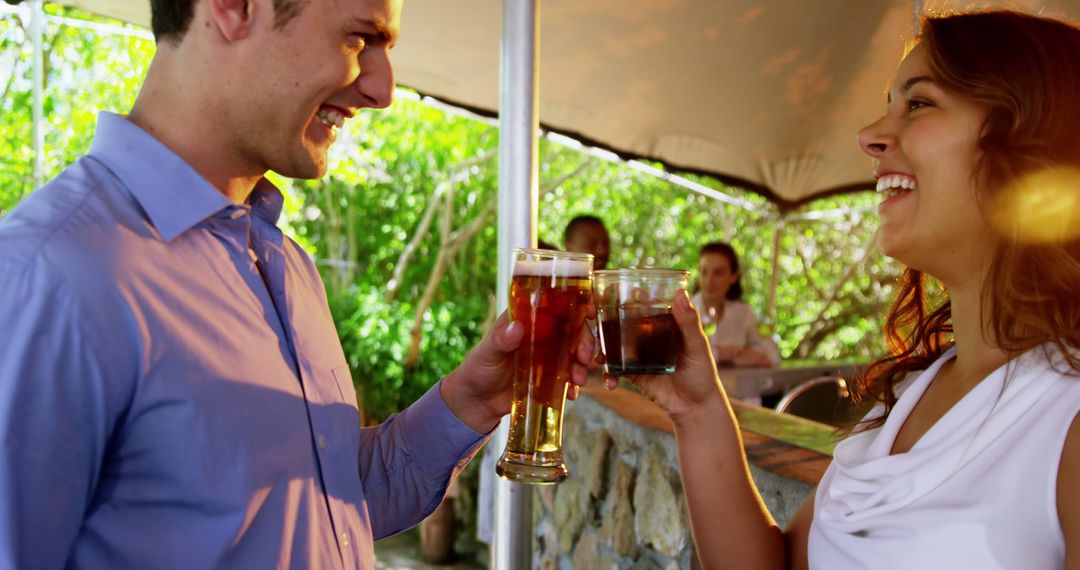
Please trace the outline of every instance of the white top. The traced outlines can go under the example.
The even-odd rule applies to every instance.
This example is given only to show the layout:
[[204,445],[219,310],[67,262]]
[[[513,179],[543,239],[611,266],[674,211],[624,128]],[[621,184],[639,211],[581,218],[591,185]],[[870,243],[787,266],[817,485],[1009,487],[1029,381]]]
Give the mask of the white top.
[[[758,321],[750,306],[742,301],[726,300],[722,314],[717,324],[715,332],[710,336],[710,345],[714,347],[727,346],[734,346],[742,348],[754,348],[767,356],[772,366],[778,366],[781,360],[778,348],[772,341],[762,336],[758,331]],[[702,318],[703,322],[707,319],[706,310],[700,291],[694,295],[692,300]]]
[[852,436],[835,447],[834,459],[818,486],[808,550],[811,569],[873,568],[878,569],[957,568],[1041,570],[1064,567],[1064,540],[1056,508],[1057,473],[1066,433],[1080,409],[1080,378],[1059,373],[1067,369],[1059,352],[1052,348],[1052,366],[1039,346],[995,371],[968,393],[918,440],[908,453],[889,455],[898,431],[945,361],[955,357],[951,348],[926,371],[911,374],[896,390],[902,395],[882,427]]

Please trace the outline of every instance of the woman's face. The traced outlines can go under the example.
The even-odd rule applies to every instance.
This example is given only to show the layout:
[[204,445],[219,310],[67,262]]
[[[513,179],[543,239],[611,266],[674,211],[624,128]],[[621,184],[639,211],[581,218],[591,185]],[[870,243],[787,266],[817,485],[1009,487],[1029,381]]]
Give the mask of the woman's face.
[[719,253],[704,253],[699,259],[698,283],[704,300],[708,303],[718,303],[724,300],[729,289],[739,278],[739,273],[732,270],[731,263],[727,256]]
[[877,243],[884,253],[913,268],[927,272],[946,283],[972,275],[989,251],[988,227],[976,203],[975,170],[980,154],[978,143],[986,112],[982,106],[945,89],[932,78],[923,46],[917,46],[905,59],[898,70],[890,91],[885,115],[859,132],[859,142],[862,150],[873,158],[877,189],[884,199],[878,207],[881,222]]

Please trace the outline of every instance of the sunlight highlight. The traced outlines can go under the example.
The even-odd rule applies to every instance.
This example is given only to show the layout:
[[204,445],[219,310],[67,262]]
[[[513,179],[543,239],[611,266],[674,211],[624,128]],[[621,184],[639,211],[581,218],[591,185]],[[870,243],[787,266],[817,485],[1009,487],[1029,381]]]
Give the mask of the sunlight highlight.
[[1080,238],[1080,169],[1070,168],[1050,168],[1036,172],[1021,179],[1003,192],[990,217],[1001,232],[1023,242],[1038,243],[1065,242]]

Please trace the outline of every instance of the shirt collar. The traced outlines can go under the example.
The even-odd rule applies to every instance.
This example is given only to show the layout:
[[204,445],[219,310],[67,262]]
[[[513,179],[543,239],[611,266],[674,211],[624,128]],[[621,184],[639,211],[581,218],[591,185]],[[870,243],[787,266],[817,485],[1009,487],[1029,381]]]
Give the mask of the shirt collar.
[[[99,115],[96,132],[89,156],[100,161],[113,172],[132,194],[164,241],[168,243],[206,218],[233,205],[227,198],[178,155],[143,129],[119,115],[103,112]],[[283,198],[279,190],[267,180],[262,179],[248,199],[257,215],[275,225],[282,208]]]
[[247,202],[252,208],[255,215],[263,219],[272,225],[276,225],[282,211],[284,202],[284,197],[280,190],[266,178],[262,178],[256,185],[252,192],[248,197]]

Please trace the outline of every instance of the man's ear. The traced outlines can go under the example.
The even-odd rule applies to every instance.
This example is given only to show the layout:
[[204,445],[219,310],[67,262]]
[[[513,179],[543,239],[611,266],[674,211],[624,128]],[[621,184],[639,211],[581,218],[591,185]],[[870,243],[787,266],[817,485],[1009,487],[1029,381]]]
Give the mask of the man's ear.
[[265,3],[258,0],[205,0],[209,5],[209,15],[210,23],[217,28],[225,40],[231,42],[246,38],[252,31],[254,24],[257,10],[263,7],[258,5]]

